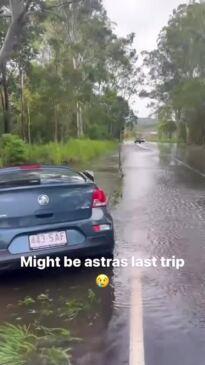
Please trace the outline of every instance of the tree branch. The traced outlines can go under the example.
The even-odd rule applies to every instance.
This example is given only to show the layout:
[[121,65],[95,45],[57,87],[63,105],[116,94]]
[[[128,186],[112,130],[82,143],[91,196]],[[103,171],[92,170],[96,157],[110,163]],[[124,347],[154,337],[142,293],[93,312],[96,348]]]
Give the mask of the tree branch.
[[0,69],[2,70],[3,67],[7,61],[11,56],[16,47],[18,46],[22,32],[25,22],[25,17],[28,7],[30,3],[30,0],[28,0],[25,5],[24,0],[9,0],[11,15],[11,22],[8,29],[3,45],[0,51]]
[[12,16],[11,11],[10,9],[5,6],[3,6],[0,10],[0,17],[11,17]]
[[[9,17],[11,17],[11,22],[8,29],[2,48],[0,50],[0,69],[1,71],[4,65],[11,57],[14,50],[19,46],[20,40],[24,26],[27,22],[28,16],[40,11],[48,11],[57,8],[61,8],[69,5],[73,3],[78,3],[84,0],[72,0],[64,1],[58,4],[57,3],[53,5],[48,7],[44,6],[36,11],[35,10],[29,11],[30,6],[34,2],[31,0],[27,0],[25,3],[25,0],[9,0],[9,9],[6,8],[6,10],[10,11]],[[4,8],[0,10],[0,17],[2,16],[5,10]],[[35,7],[35,2],[34,5]]]

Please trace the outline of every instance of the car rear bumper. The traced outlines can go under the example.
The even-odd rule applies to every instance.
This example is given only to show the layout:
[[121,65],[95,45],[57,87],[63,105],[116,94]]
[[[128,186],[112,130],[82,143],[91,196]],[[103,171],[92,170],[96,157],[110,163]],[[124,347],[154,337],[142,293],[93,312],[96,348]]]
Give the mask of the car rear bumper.
[[[49,225],[41,225],[34,227],[6,229],[0,229],[0,270],[6,266],[15,265],[20,266],[21,257],[31,257],[42,258],[47,256],[54,257],[63,256],[74,257],[103,256],[112,253],[114,246],[114,233],[112,217],[111,217],[106,208],[94,208],[90,219],[74,222],[66,222]],[[56,232],[58,231],[66,232],[67,240],[67,244],[64,246],[58,246],[34,250],[31,247],[29,237],[40,233],[45,233]],[[95,232],[92,227],[96,225],[109,225],[111,229],[101,232]]]
[[0,270],[14,267],[17,268],[22,268],[25,266],[21,266],[21,258],[24,257],[29,258],[27,257],[45,258],[46,256],[53,257],[61,257],[66,256],[71,258],[75,258],[96,257],[110,255],[113,253],[114,247],[114,235],[112,231],[100,236],[96,237],[90,237],[85,240],[83,244],[73,245],[68,245],[64,247],[41,250],[36,250],[22,254],[12,254],[7,251],[9,250],[1,251],[0,260]]

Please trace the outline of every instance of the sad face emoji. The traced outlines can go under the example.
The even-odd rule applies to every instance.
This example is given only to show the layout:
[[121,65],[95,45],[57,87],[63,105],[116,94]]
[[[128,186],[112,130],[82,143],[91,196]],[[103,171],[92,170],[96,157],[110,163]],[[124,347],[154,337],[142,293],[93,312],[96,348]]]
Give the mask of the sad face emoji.
[[99,275],[96,279],[96,284],[97,284],[99,288],[106,288],[109,284],[110,281],[108,276],[104,274]]

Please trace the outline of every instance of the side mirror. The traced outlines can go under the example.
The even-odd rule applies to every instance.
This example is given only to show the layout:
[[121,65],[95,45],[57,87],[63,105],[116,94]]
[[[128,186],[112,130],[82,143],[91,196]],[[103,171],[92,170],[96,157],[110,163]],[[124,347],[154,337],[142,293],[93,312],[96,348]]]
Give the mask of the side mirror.
[[89,170],[86,170],[82,172],[83,174],[84,175],[89,179],[94,182],[95,181],[94,172]]

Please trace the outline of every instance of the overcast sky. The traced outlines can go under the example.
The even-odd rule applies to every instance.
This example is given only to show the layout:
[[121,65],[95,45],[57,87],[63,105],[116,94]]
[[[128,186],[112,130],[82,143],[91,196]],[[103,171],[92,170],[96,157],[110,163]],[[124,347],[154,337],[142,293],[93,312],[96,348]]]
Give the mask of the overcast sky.
[[[110,19],[117,24],[116,31],[118,34],[123,36],[129,33],[134,32],[136,35],[135,46],[138,53],[144,50],[151,50],[155,48],[158,35],[163,26],[167,24],[169,17],[172,13],[173,9],[177,7],[179,4],[187,2],[182,0],[103,0]],[[148,116],[151,111],[145,107],[148,101],[136,98],[135,108],[139,116]]]

